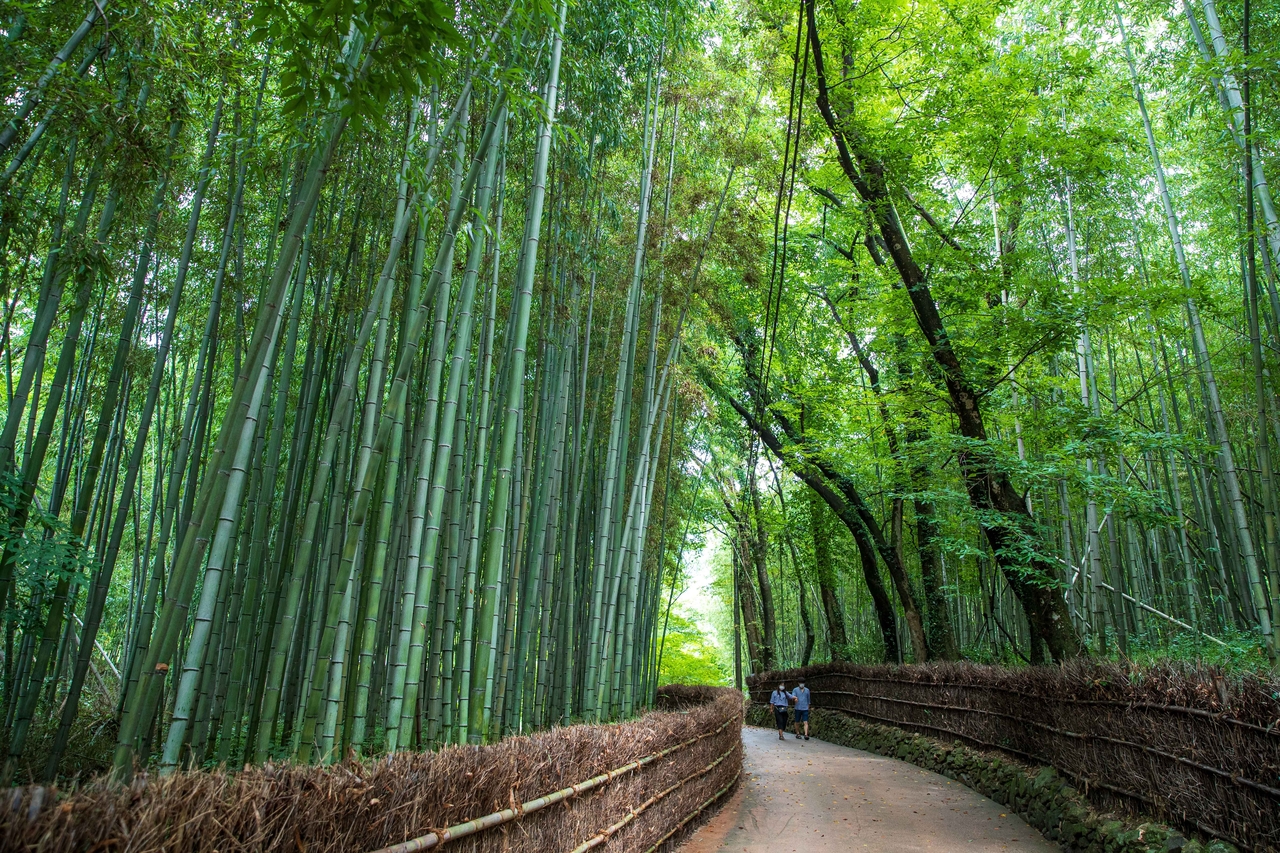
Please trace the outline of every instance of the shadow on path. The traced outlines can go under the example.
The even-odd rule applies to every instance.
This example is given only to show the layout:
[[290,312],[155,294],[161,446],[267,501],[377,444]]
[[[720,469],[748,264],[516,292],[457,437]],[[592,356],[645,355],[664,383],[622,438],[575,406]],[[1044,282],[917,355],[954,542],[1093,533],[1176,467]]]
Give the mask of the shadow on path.
[[820,741],[797,740],[792,733],[780,742],[775,731],[747,726],[743,730],[744,760],[743,780],[734,796],[680,848],[680,853],[741,853],[823,853],[827,851],[1035,851],[1039,853],[1062,850],[1005,808],[957,782],[904,762]]

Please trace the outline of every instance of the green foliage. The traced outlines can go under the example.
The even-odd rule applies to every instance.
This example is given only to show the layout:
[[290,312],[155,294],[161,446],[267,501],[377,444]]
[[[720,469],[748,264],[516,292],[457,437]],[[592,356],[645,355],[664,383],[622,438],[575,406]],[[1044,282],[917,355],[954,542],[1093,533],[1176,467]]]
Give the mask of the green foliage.
[[[1246,64],[1239,48],[1240,8],[1219,2],[1229,55],[1203,63],[1183,9],[1122,4],[1192,268],[1193,293],[1181,285],[1112,3],[1051,4],[879,2],[815,7],[833,99],[845,136],[872,154],[927,281],[964,374],[981,398],[986,437],[959,437],[947,389],[875,225],[836,156],[831,130],[815,107],[812,63],[805,79],[794,4],[755,0],[738,7],[740,31],[720,30],[759,62],[769,122],[747,137],[754,145],[710,265],[698,365],[745,402],[756,384],[768,387],[772,411],[801,426],[807,447],[857,483],[887,537],[895,501],[902,501],[903,548],[912,583],[920,585],[915,501],[935,506],[945,576],[941,599],[954,609],[966,657],[1013,664],[1026,660],[1025,622],[1003,579],[993,574],[983,528],[1011,532],[999,555],[1029,581],[1067,596],[1078,613],[1091,589],[1089,547],[1099,548],[1103,575],[1145,604],[1222,638],[1247,636],[1254,618],[1204,386],[1188,336],[1185,299],[1193,296],[1205,318],[1208,345],[1243,483],[1255,549],[1263,561],[1269,499],[1255,450],[1260,402],[1275,406],[1275,308],[1264,290],[1261,315],[1265,400],[1256,401],[1240,281],[1243,207],[1240,158],[1209,80],[1226,72],[1255,75],[1254,128],[1274,126],[1276,105],[1259,94],[1276,84],[1276,70]],[[960,464],[1007,472],[1033,520],[973,508]],[[1134,606],[1123,616],[1133,653],[1183,655],[1187,647],[1169,621]],[[861,564],[850,539],[841,536],[835,549],[846,603],[862,611],[857,636],[874,629],[859,591]],[[727,468],[745,458],[738,415],[716,399],[708,421]],[[1279,18],[1254,4],[1251,41],[1255,59],[1276,50]],[[787,558],[770,556],[773,583],[794,586]],[[1268,141],[1257,155],[1273,185],[1280,168]],[[771,544],[795,528],[765,509]],[[1081,618],[1078,630],[1107,637],[1108,654],[1116,654],[1116,629],[1089,627]],[[1091,547],[1083,519],[1091,503],[1102,529]],[[800,499],[806,488],[784,473],[788,501]],[[1068,253],[1067,205],[1071,207],[1077,258]],[[784,151],[798,147],[793,172],[781,172]],[[794,627],[799,622],[793,598],[779,619]],[[1258,248],[1258,276],[1267,285],[1267,252]],[[1255,653],[1232,654],[1246,667],[1261,662]],[[878,394],[860,362],[878,369]],[[1277,440],[1272,422],[1266,430],[1274,460]],[[728,57],[709,50],[710,61],[728,67]]]
[[[814,7],[837,113],[889,195],[873,210],[855,191],[814,97],[816,81],[793,1],[593,0],[572,5],[562,34],[551,0],[454,4],[444,0],[114,1],[0,151],[0,330],[17,470],[31,458],[36,426],[50,413],[31,511],[19,510],[13,474],[0,489],[8,642],[0,685],[4,717],[14,720],[25,677],[41,682],[29,749],[40,751],[55,737],[45,711],[62,705],[75,643],[62,643],[124,505],[118,555],[92,657],[104,677],[79,697],[98,738],[117,709],[115,668],[140,648],[168,668],[161,718],[169,721],[202,592],[210,651],[188,734],[197,762],[299,756],[317,726],[368,751],[390,747],[390,690],[398,652],[422,654],[418,744],[484,737],[586,713],[582,683],[563,676],[618,626],[590,629],[595,564],[606,488],[620,527],[637,481],[643,539],[613,540],[599,565],[630,572],[598,610],[622,605],[630,665],[651,680],[664,603],[698,598],[706,614],[672,614],[662,678],[724,682],[733,673],[733,546],[750,592],[772,595],[778,664],[843,658],[872,663],[890,651],[868,586],[884,586],[907,662],[906,596],[921,599],[930,643],[948,619],[965,657],[1016,666],[1031,656],[1027,620],[1007,580],[1023,578],[1066,598],[1093,654],[1188,657],[1259,668],[1257,612],[1198,357],[1187,336],[1187,297],[1199,303],[1265,594],[1280,584],[1275,499],[1258,438],[1275,458],[1280,305],[1267,255],[1259,251],[1261,366],[1255,373],[1240,269],[1247,247],[1241,156],[1210,78],[1250,73],[1260,168],[1278,183],[1278,9],[1253,3],[1250,57],[1243,56],[1238,1],[1219,2],[1227,54],[1204,60],[1181,8],[1135,0],[1122,8],[1190,263],[1190,289],[1179,274],[1111,4],[1084,0],[876,0]],[[5,127],[92,2],[0,2],[0,79]],[[983,415],[983,434],[960,435],[948,385],[874,218],[893,207]],[[245,419],[243,377],[275,316],[282,322],[237,508],[219,544],[222,585],[204,583],[223,510],[209,484],[229,482],[226,428]],[[495,174],[506,213],[471,219],[476,197],[463,199],[456,243],[442,227],[497,99],[507,106]],[[790,471],[819,463],[856,489],[885,543],[866,565],[846,517],[809,515],[810,489]],[[466,733],[442,711],[494,642],[492,693],[514,698],[490,731]],[[409,619],[401,611],[418,487],[444,499],[431,528],[440,541]],[[637,476],[648,396],[680,330],[672,409],[648,479]],[[389,269],[389,313],[358,346],[399,207],[414,190],[419,211]],[[970,489],[988,471],[1006,476],[1028,513],[976,509]],[[780,460],[766,451],[725,397],[793,430]],[[28,676],[59,589],[69,604],[45,673]],[[482,234],[467,338],[456,355],[460,282]],[[550,150],[540,147],[552,45],[563,38]],[[162,359],[158,342],[179,268],[185,276],[170,353]],[[91,475],[83,542],[70,537],[69,505]],[[649,232],[636,231],[643,162],[653,158]],[[432,298],[424,333],[410,342],[411,287]],[[404,420],[386,435],[390,374],[400,369]],[[449,456],[431,457],[441,437],[440,404],[458,407]],[[339,622],[350,646],[335,685],[326,677]],[[146,437],[140,410],[155,365],[162,381]],[[511,638],[474,624],[476,613],[512,614]],[[77,291],[90,296],[78,342],[66,337]],[[209,177],[188,258],[182,252],[201,176]],[[138,321],[115,376],[116,335],[136,307]],[[259,694],[283,708],[264,728],[247,708]],[[465,87],[473,99],[449,139],[439,135]],[[144,247],[159,175],[167,178],[152,247]],[[142,437],[137,486],[124,502],[127,460]],[[21,407],[16,394],[29,353],[36,381]],[[42,304],[54,319],[47,341],[33,340]],[[466,576],[499,552],[490,585]],[[208,163],[202,154],[216,104],[223,108]],[[617,471],[607,472],[613,415],[618,415]],[[708,589],[688,591],[694,551]],[[65,347],[64,397],[49,400]],[[907,578],[891,579],[885,557],[897,551]],[[1103,580],[1147,607],[1101,594]],[[1011,533],[995,553],[983,530]],[[1164,617],[1223,639],[1226,650]],[[637,256],[642,293],[627,295]],[[164,624],[145,609],[153,588]],[[358,524],[352,508],[375,493]],[[441,141],[430,177],[425,154]]]
[[[68,580],[75,586],[87,583],[94,564],[82,543],[72,536],[67,520],[44,510],[40,500],[29,510],[26,525],[19,530],[14,527],[13,511],[17,506],[22,483],[20,477],[12,472],[0,473],[0,510],[3,514],[3,522],[0,526],[0,545],[19,569],[15,579],[23,598],[28,600],[38,588],[46,600],[59,581]],[[11,598],[7,604],[13,609],[18,603]]]
[[[1217,667],[1228,673],[1258,673],[1266,670],[1268,666],[1261,639],[1256,630],[1240,630],[1228,628],[1215,634],[1222,644],[1216,643],[1195,632],[1152,623],[1144,630],[1129,636],[1127,659],[1139,665],[1151,664],[1169,661],[1181,661],[1203,666]],[[1110,657],[1118,658],[1113,637],[1108,647],[1112,650]]]
[[465,46],[455,26],[453,6],[443,0],[265,0],[256,4],[250,24],[254,40],[285,48],[285,60],[279,78],[284,113],[298,119],[318,109],[339,105],[344,116],[381,123],[393,95],[423,91],[440,71],[443,51]]
[[722,662],[722,653],[695,622],[677,612],[672,612],[667,629],[658,680],[658,684],[694,684],[729,685],[732,680],[732,672],[726,670]]

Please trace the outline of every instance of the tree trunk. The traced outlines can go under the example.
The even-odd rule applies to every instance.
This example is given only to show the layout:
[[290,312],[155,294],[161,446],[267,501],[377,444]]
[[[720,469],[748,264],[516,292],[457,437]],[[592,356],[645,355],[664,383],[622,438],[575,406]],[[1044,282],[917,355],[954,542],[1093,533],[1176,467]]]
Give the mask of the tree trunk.
[[843,609],[836,591],[835,570],[831,560],[828,524],[822,496],[811,487],[808,491],[809,518],[815,557],[815,572],[819,587],[819,595],[828,627],[828,640],[832,661],[849,661],[849,643],[845,628]]
[[861,514],[846,500],[845,489],[837,490],[828,480],[826,475],[801,454],[793,449],[789,450],[772,430],[758,420],[745,405],[735,399],[707,372],[703,370],[702,378],[711,390],[731,405],[768,448],[795,474],[816,491],[847,527],[857,543],[862,563],[864,578],[871,596],[884,643],[886,662],[899,662],[896,621],[892,603],[879,576],[875,559],[877,548]]
[[939,366],[962,435],[974,444],[957,455],[971,504],[981,513],[994,511],[1004,518],[1002,524],[984,523],[984,530],[1000,568],[1023,606],[1034,629],[1043,638],[1056,661],[1079,654],[1079,642],[1058,586],[1058,569],[1045,558],[1023,555],[1036,551],[1027,543],[1036,536],[1031,517],[1019,493],[1014,489],[1007,473],[981,447],[988,441],[978,393],[971,385],[952,346],[925,276],[913,257],[904,228],[892,203],[885,167],[866,150],[864,141],[841,124],[830,101],[817,24],[815,0],[806,0],[805,5],[818,91],[817,104],[833,136],[843,171],[868,206],[908,293],[919,326]]

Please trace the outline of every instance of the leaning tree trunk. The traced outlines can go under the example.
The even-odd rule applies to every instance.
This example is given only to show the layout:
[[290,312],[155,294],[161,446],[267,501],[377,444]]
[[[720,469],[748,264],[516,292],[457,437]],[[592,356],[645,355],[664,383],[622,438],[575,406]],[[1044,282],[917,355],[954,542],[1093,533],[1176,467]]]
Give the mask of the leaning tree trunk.
[[866,141],[840,121],[831,102],[817,25],[816,0],[804,0],[817,86],[817,105],[833,137],[842,169],[869,208],[911,301],[918,325],[939,367],[962,435],[974,446],[957,454],[971,504],[984,515],[993,511],[1003,520],[998,524],[988,522],[982,526],[1002,572],[1024,608],[1033,631],[1043,638],[1055,660],[1078,655],[1081,647],[1057,583],[1058,568],[1044,558],[1021,559],[1026,541],[1036,537],[1033,520],[1007,473],[983,447],[988,442],[979,393],[970,382],[952,345],[925,276],[914,257],[903,225],[894,208],[885,167],[866,147]]
[[831,560],[830,543],[827,531],[827,523],[822,496],[811,487],[808,492],[809,519],[814,551],[815,567],[820,599],[828,628],[828,642],[832,661],[849,660],[849,645],[844,622],[844,614],[836,588],[836,572]]
[[786,446],[776,433],[760,420],[742,403],[734,398],[705,369],[701,373],[704,382],[716,395],[730,404],[748,426],[787,467],[819,495],[843,522],[853,536],[860,555],[864,578],[871,596],[885,649],[885,661],[895,663],[900,661],[897,636],[896,618],[892,603],[880,577],[875,559],[877,548],[860,513],[847,501],[844,491],[833,486],[814,464],[795,448]]
[[[891,573],[910,626],[923,621],[922,634],[932,655],[944,660],[958,660],[959,655],[950,621],[943,585],[940,557],[936,543],[936,529],[933,504],[917,495],[912,498],[918,537],[917,545],[927,608],[919,602],[902,566],[900,548],[894,548],[895,561],[890,563]],[[836,323],[845,333],[874,394],[891,455],[900,466],[904,462],[896,431],[883,395],[879,372],[866,353],[856,334],[845,328],[837,306],[824,291],[821,295]],[[910,471],[912,490],[926,489],[931,475],[927,464],[918,453]],[[921,416],[917,410],[911,414],[905,437],[907,446],[923,442],[926,436],[919,423]],[[899,342],[899,358],[905,358],[905,342],[900,335],[895,335]],[[911,371],[906,363],[900,363],[899,372],[909,376]]]

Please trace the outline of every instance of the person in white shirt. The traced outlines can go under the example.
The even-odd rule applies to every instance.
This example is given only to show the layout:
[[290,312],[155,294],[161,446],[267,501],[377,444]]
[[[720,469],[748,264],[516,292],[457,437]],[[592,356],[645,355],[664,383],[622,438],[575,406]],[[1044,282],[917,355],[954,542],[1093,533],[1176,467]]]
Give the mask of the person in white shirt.
[[801,737],[800,723],[804,724],[803,740],[809,740],[809,714],[811,706],[811,693],[802,679],[797,687],[792,693],[795,700],[794,726],[797,740]]
[[781,741],[785,739],[784,733],[788,722],[788,708],[790,703],[794,698],[792,694],[786,691],[785,684],[780,683],[777,689],[770,695],[770,704],[774,711],[776,727]]

